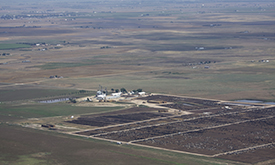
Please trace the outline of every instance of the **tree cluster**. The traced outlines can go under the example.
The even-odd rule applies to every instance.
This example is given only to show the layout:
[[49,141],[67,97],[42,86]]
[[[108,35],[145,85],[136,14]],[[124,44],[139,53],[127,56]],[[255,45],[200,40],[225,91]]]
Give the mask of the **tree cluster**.
[[0,57],[2,55],[3,56],[7,56],[11,54],[9,53],[3,53],[1,54],[0,52]]
[[[112,87],[111,91],[114,92],[118,93],[119,91],[123,93],[124,95],[124,93],[128,93],[126,89],[124,88],[119,89],[121,90],[117,89],[113,89]],[[140,88],[136,90],[131,90],[135,93],[142,92],[142,88],[141,90]]]

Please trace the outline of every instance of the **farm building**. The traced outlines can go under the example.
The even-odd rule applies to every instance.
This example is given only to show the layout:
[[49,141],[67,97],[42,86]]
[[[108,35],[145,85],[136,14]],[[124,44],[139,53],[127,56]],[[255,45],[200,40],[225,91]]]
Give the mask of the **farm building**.
[[143,92],[139,92],[138,95],[145,95],[147,93]]
[[117,92],[119,93],[113,93],[110,95],[115,96],[121,96],[122,92]]
[[98,100],[102,100],[106,99],[106,94],[104,93],[100,90],[101,91],[97,91],[96,98]]

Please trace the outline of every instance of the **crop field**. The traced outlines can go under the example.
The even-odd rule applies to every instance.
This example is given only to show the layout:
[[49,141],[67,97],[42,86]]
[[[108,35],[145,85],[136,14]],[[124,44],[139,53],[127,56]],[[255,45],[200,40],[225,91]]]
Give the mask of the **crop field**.
[[[265,102],[275,102],[275,18],[275,7],[274,0],[232,0],[228,1],[220,0],[173,0],[169,1],[155,0],[148,1],[134,0],[77,1],[67,0],[52,1],[14,0],[0,2],[0,143],[0,154],[0,164],[127,164],[209,164],[274,164],[274,106],[258,103],[237,103],[233,100],[255,100]],[[137,98],[129,96],[115,102],[99,102],[93,97],[102,86],[110,94],[123,88],[130,92],[136,89],[140,89],[150,96]],[[43,124],[56,125],[55,129],[41,128]],[[116,145],[119,140],[124,145]],[[29,147],[33,140],[36,144]],[[23,139],[21,145],[20,138],[21,134]],[[56,139],[55,145],[50,143]]]

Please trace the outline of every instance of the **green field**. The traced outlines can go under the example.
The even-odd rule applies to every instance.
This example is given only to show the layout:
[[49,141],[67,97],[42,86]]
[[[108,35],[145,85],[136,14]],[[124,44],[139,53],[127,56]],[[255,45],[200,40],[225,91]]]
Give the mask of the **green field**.
[[105,112],[114,111],[122,108],[124,107],[83,107],[73,106],[69,104],[56,103],[54,104],[45,104],[25,105],[16,105],[12,106],[4,104],[0,104],[0,110],[1,114],[0,116],[7,117],[7,116],[20,119],[29,118],[51,117],[58,116],[65,116],[81,114],[94,113],[101,113]]
[[0,44],[0,50],[16,49],[21,48],[30,48],[31,46],[30,45],[22,44]]
[[95,92],[90,92],[88,91],[81,93],[77,90],[71,90],[67,89],[63,90],[59,89],[31,89],[33,88],[27,89],[14,88],[12,89],[6,89],[0,90],[0,102],[10,101],[25,100],[48,100],[52,98],[57,98],[76,97],[80,97],[91,94],[92,96],[94,93]]

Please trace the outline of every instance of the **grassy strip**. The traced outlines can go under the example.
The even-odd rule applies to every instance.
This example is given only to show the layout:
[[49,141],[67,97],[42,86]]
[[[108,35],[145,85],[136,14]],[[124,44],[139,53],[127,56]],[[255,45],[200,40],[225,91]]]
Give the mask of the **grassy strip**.
[[[127,148],[131,148],[133,150],[140,150],[152,152],[156,154],[164,155],[171,158],[172,156],[173,158],[173,160],[178,160],[182,162],[182,163],[173,162],[174,163],[179,164],[191,164],[208,165],[219,165],[226,164],[224,165],[232,164],[237,165],[241,164],[241,163],[228,160],[224,160],[219,158],[209,158],[195,155],[180,153],[173,152],[151,148],[144,147],[132,145],[127,145]],[[172,162],[171,160],[166,162]],[[163,160],[165,161],[167,160]]]
[[41,158],[36,158],[31,155],[22,155],[17,157],[19,158],[13,161],[9,161],[1,160],[0,158],[0,164],[5,165],[13,164],[14,165],[39,165],[37,164],[42,165],[47,165],[50,163],[46,160],[41,160]]
[[40,68],[44,70],[51,69],[57,69],[61,68],[76,67],[86,66],[93,65],[106,64],[109,62],[104,62],[100,60],[84,60],[86,61],[75,63],[47,63],[43,65],[35,66],[32,67],[36,68]]
[[41,66],[37,66],[37,67],[45,70],[50,69],[56,69],[70,67],[77,67],[90,65],[91,64],[79,63],[48,63],[46,64]]
[[174,162],[160,159],[148,157],[137,155],[126,153],[116,151],[108,150],[111,152],[125,155],[129,156],[133,156],[134,157],[146,159],[151,160],[163,162],[171,164],[174,164],[181,165],[181,163]]

